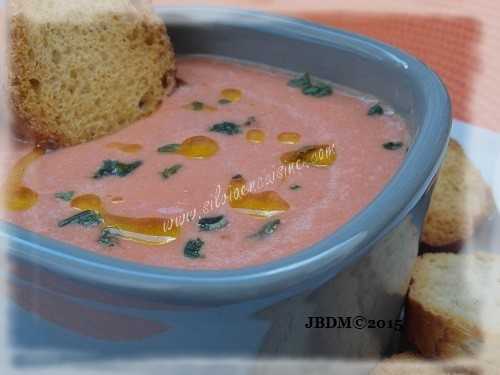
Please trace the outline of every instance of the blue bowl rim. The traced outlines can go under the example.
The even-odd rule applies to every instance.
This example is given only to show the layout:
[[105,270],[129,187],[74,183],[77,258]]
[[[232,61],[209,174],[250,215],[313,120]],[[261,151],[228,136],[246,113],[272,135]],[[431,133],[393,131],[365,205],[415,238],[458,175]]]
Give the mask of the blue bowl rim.
[[220,23],[230,25],[258,25],[261,31],[325,42],[336,48],[344,48],[383,59],[389,60],[412,73],[414,82],[426,89],[427,112],[424,117],[422,126],[402,166],[377,197],[365,208],[337,231],[310,247],[290,256],[261,265],[232,270],[185,270],[148,266],[104,256],[30,232],[17,226],[5,222],[1,223],[0,235],[9,245],[9,254],[69,277],[89,282],[95,285],[103,285],[133,292],[149,293],[192,300],[219,300],[251,298],[267,295],[302,284],[305,280],[328,271],[330,276],[362,256],[370,246],[406,217],[430,186],[444,155],[451,127],[451,107],[447,90],[439,77],[419,60],[393,47],[363,36],[297,19],[254,11],[222,7],[190,6],[162,7],[156,8],[161,17],[166,18],[172,13],[187,16],[192,20]]

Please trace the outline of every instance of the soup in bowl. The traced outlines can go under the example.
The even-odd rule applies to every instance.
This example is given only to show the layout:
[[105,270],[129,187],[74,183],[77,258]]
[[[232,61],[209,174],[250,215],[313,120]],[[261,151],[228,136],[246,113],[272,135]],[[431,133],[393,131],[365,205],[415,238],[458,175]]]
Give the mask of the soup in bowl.
[[[391,47],[363,37],[291,19],[238,10],[187,7],[157,9],[167,24],[179,56],[178,87],[156,113],[120,132],[83,145],[46,153],[23,146],[14,146],[3,156],[8,176],[3,186],[11,186],[1,233],[10,250],[15,286],[32,290],[18,294],[17,304],[50,321],[61,311],[78,311],[77,304],[92,328],[95,308],[121,316],[133,314],[162,326],[118,344],[101,333],[97,345],[90,330],[72,322],[55,322],[75,332],[75,347],[103,356],[157,353],[177,355],[274,355],[358,357],[379,356],[387,350],[398,324],[384,324],[384,328],[344,330],[307,328],[310,317],[362,317],[375,322],[397,322],[418,250],[418,240],[434,180],[446,148],[451,122],[449,98],[439,78],[420,61]],[[68,345],[58,328],[46,334],[53,347],[64,350]],[[59,297],[58,304],[46,303],[44,311],[34,308],[49,295]],[[124,319],[108,319],[108,326],[122,332]],[[23,341],[31,344],[30,334],[26,334]]]

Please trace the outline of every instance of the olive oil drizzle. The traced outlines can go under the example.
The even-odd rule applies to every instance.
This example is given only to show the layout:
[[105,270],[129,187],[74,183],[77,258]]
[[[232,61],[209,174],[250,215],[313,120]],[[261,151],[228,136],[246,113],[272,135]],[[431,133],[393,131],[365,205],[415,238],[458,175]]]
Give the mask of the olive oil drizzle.
[[216,141],[208,137],[204,136],[195,136],[187,139],[181,144],[178,153],[186,157],[196,159],[204,159],[209,158],[213,156],[219,151],[219,147]]
[[251,143],[255,143],[259,144],[264,142],[265,138],[265,134],[262,130],[256,129],[252,129],[247,131],[246,136],[247,141]]
[[163,153],[168,153],[179,154],[189,158],[196,159],[204,159],[209,158],[215,155],[219,151],[219,147],[216,141],[208,137],[204,136],[195,136],[187,139],[181,144],[174,143],[165,145],[157,149],[158,152]]
[[11,170],[7,178],[6,184],[3,188],[3,193],[4,205],[8,211],[25,211],[30,209],[37,204],[39,196],[37,192],[24,185],[23,179],[26,171],[30,165],[41,157],[46,152],[40,148],[35,148],[16,162],[14,166]]
[[181,230],[172,219],[164,218],[138,218],[115,215],[108,212],[103,205],[101,199],[97,195],[91,194],[86,194],[74,198],[71,202],[71,207],[82,211],[89,210],[94,212],[101,217],[105,228],[112,228],[117,231],[118,236],[123,239],[145,244],[150,245],[163,245],[174,241],[180,236]]
[[283,132],[278,135],[278,141],[283,144],[297,144],[300,142],[301,136],[299,133],[293,132]]
[[276,191],[267,191],[255,193],[246,191],[246,180],[241,176],[239,175],[232,178],[227,190],[230,206],[238,211],[249,215],[261,217],[271,217],[289,210],[290,206]]
[[107,144],[106,148],[116,149],[125,153],[135,154],[141,151],[143,147],[139,144],[130,144],[117,142],[114,142]]
[[112,197],[111,199],[111,203],[116,204],[121,204],[125,202],[124,198],[120,196],[115,196],[117,197]]
[[227,89],[222,90],[220,94],[221,98],[222,99],[230,102],[233,103],[240,101],[242,97],[242,91],[238,89],[231,88],[227,88]]
[[282,163],[286,165],[296,163],[302,163],[310,166],[323,168],[332,166],[335,161],[337,156],[335,149],[332,145],[321,144],[323,145],[316,145],[306,146],[294,151],[288,152],[282,155],[280,159]]

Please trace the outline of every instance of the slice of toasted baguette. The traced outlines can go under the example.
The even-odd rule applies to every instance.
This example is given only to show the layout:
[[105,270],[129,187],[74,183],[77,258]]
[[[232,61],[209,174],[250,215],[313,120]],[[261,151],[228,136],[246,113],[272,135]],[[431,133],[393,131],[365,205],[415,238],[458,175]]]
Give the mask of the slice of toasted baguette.
[[469,254],[458,254],[446,253],[426,254],[417,260],[412,276],[406,309],[406,329],[408,341],[414,344],[420,353],[429,358],[449,358],[475,356],[499,363],[496,359],[500,350],[498,343],[500,328],[500,255],[478,252]]
[[438,365],[427,362],[421,357],[414,353],[408,352],[395,355],[381,362],[371,373],[371,375],[444,375],[446,374]]
[[175,64],[174,53],[164,24],[147,6],[136,0],[11,0],[9,8],[10,40],[10,84],[11,102],[18,120],[14,124],[16,133],[26,138],[34,139],[37,143],[54,147],[78,144],[116,131],[136,120],[153,112],[175,85]]
[[393,356],[383,361],[373,369],[370,375],[490,375],[499,374],[498,369],[491,365],[480,361],[471,360],[439,361],[431,361],[422,357],[418,353],[408,352],[404,352]]
[[425,221],[421,240],[425,245],[435,248],[448,248],[453,249],[472,236],[477,226],[484,222],[495,210],[494,198],[490,188],[484,180],[479,171],[466,156],[461,146],[455,141],[451,139],[444,163],[439,175],[431,200],[430,206]]

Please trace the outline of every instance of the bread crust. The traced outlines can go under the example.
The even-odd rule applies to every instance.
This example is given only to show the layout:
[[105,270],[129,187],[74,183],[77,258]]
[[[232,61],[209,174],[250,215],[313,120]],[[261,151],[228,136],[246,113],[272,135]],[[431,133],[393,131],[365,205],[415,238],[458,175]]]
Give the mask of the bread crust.
[[498,374],[500,371],[497,366],[478,360],[470,359],[463,360],[458,359],[452,360],[430,360],[423,357],[419,354],[414,352],[405,352],[395,355],[381,362],[369,375],[489,375]]
[[466,322],[457,321],[455,317],[449,317],[433,311],[414,298],[410,292],[406,306],[405,316],[406,324],[405,328],[408,341],[416,346],[418,350],[424,357],[431,358],[441,358],[446,359],[469,356],[474,353],[466,348],[474,347],[478,347],[482,341],[482,336],[480,332],[477,328],[469,326]]
[[[467,274],[473,270],[486,272],[486,265],[493,267],[500,264],[500,259],[497,255],[481,252],[460,255],[452,254],[427,254],[417,259],[411,278],[405,313],[405,330],[408,341],[414,345],[422,355],[428,358],[453,359],[459,357],[469,357],[484,353],[483,343],[492,344],[491,339],[499,336],[497,332],[485,332],[481,322],[481,317],[466,318],[449,310],[449,301],[460,301],[460,296],[464,287],[468,289],[468,284],[459,280],[467,280]],[[448,285],[450,295],[437,298],[431,291],[440,287],[437,283],[439,278],[446,278],[448,272],[454,272],[453,285],[448,281],[443,281],[443,285]],[[472,295],[464,305],[460,305],[460,309],[466,309],[475,302]],[[474,306],[479,306],[487,301],[477,300]],[[492,283],[492,294],[497,290],[496,284]],[[464,273],[458,277],[458,272]],[[474,268],[463,268],[469,266]]]
[[428,247],[436,250],[457,251],[465,241],[471,237],[479,226],[492,216],[496,209],[493,195],[491,189],[484,180],[479,172],[465,154],[463,149],[453,138],[449,144],[447,154],[432,195],[430,206],[425,220],[421,238],[421,242]]
[[500,255],[479,251],[466,254],[425,254],[417,259],[412,273],[405,311],[405,332],[408,343],[413,345],[420,355],[439,364],[445,373],[495,374],[500,373],[500,361],[498,357],[500,345],[500,320],[498,316],[500,309],[499,299],[500,281],[498,277],[500,269]]
[[397,354],[381,362],[375,369],[370,372],[370,375],[403,375],[407,374],[432,375],[443,375],[445,374],[438,365],[425,360],[417,354],[412,352],[405,352],[403,353]]
[[[73,24],[69,21],[54,22],[50,20],[34,20],[26,15],[22,8],[34,0],[16,0],[9,3],[9,92],[11,110],[13,114],[12,129],[17,137],[35,142],[44,148],[55,148],[79,144],[112,133],[143,117],[150,115],[159,107],[165,95],[169,95],[175,88],[175,54],[164,23],[145,6],[138,6],[135,2],[126,0],[120,1],[127,6],[123,12],[96,14],[92,21]],[[63,34],[78,37],[82,33],[96,40],[95,50],[88,52],[98,56],[95,60],[96,67],[93,81],[87,80],[93,73],[92,62],[82,61],[81,66],[70,65],[64,60],[58,65],[47,60],[42,49],[34,45],[34,41],[44,40],[47,44],[47,50],[59,51],[57,41],[65,41]],[[125,84],[120,84],[119,73],[126,79],[133,79],[135,73],[126,62],[127,49],[136,64],[135,69],[144,72],[138,79],[136,92],[124,90]],[[97,60],[99,55],[121,56],[124,61],[123,71],[112,75],[104,68],[105,62]],[[105,29],[108,22],[116,35],[123,33],[123,41],[118,48],[101,41],[110,33]],[[81,68],[81,73],[72,80],[67,77],[48,77],[56,67],[64,72],[70,70],[71,74]],[[100,102],[94,105],[78,102],[78,89],[87,100],[93,96]],[[65,47],[71,57],[73,42],[75,51],[81,46],[70,40]],[[128,37],[137,30],[136,38],[144,41],[138,41]],[[107,108],[104,102],[108,97],[113,97]],[[52,92],[44,87],[53,83]],[[129,104],[135,100],[138,108]],[[95,4],[97,0],[87,3]],[[141,61],[141,51],[144,57]],[[145,104],[141,103],[144,97]]]

